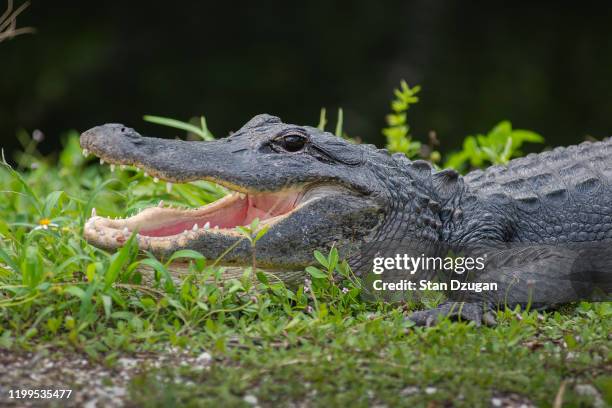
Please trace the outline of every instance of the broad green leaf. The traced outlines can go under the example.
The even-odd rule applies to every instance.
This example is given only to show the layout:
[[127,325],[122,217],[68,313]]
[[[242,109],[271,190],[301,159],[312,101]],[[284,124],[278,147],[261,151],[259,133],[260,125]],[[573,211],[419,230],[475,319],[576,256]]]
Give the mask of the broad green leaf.
[[101,295],[105,314],[105,315],[107,319],[110,318],[111,314],[112,304],[112,300],[110,296],[106,295]]
[[521,142],[542,143],[544,142],[544,138],[539,134],[535,132],[527,130],[517,129],[512,131],[512,137],[513,139]]
[[310,274],[313,278],[320,278],[324,279],[328,277],[328,275],[317,268],[312,266],[308,266],[306,269],[306,272]]
[[169,292],[174,292],[174,283],[171,275],[167,268],[156,259],[154,258],[152,254],[149,254],[150,257],[142,260],[140,264],[148,265],[165,278],[165,284]]
[[332,269],[331,270],[335,269],[339,259],[338,251],[335,247],[331,249],[328,260],[328,269]]
[[265,273],[264,272],[258,271],[256,274],[257,277],[260,282],[266,285],[269,285],[269,281]]
[[69,286],[63,290],[66,292],[81,299],[85,296],[85,291],[80,288],[76,286]]
[[184,249],[186,250],[180,250],[173,253],[166,263],[166,265],[170,264],[173,261],[177,259],[188,259],[201,260],[205,260],[205,257],[200,253],[196,251],[188,249]]
[[43,216],[51,218],[53,213],[58,209],[58,205],[61,199],[64,195],[64,191],[54,191],[45,198],[43,210]]
[[329,268],[329,263],[327,257],[324,256],[320,251],[316,250],[314,252],[314,256],[320,264],[324,266],[325,268]]
[[266,225],[260,229],[257,233],[254,239],[254,242],[256,242],[267,233],[270,227],[269,225]]
[[115,283],[120,273],[121,268],[126,265],[129,259],[130,254],[135,238],[134,233],[127,241],[121,249],[117,253],[113,254],[111,258],[111,262],[107,271],[105,275],[105,286],[106,288],[110,287],[113,283]]

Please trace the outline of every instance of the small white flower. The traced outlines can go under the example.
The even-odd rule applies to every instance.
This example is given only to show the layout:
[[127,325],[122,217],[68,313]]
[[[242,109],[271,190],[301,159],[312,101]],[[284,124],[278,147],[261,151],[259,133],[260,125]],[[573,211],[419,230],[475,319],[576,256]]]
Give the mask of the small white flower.
[[304,281],[304,288],[303,293],[307,293],[311,291],[311,285],[312,283],[310,279],[306,278]]
[[42,218],[44,219],[39,220],[38,226],[33,229],[33,230],[37,230],[41,229],[48,230],[50,226],[51,227],[55,228],[59,227],[59,225],[51,222],[52,221],[47,218]]
[[345,294],[347,294],[350,290],[348,288],[344,287],[342,289],[342,293]]

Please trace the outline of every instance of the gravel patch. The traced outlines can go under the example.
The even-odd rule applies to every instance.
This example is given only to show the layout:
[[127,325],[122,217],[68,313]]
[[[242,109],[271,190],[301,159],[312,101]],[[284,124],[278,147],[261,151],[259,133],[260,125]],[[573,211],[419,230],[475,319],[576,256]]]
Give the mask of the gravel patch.
[[[96,408],[97,407],[117,407],[130,406],[128,384],[133,377],[148,369],[170,367],[176,368],[183,367],[206,369],[210,365],[212,357],[208,352],[196,353],[172,348],[163,353],[140,353],[119,357],[113,365],[102,364],[76,353],[71,354],[64,352],[55,353],[46,351],[27,353],[16,353],[11,351],[0,349],[0,365],[2,372],[0,379],[0,407],[28,407],[51,406]],[[69,398],[59,399],[10,399],[10,390],[21,390],[63,390],[73,390]]]

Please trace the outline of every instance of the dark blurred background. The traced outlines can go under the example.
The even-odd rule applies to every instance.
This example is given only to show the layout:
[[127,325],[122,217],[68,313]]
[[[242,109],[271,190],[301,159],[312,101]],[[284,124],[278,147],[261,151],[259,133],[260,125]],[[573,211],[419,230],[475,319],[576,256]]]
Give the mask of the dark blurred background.
[[[33,0],[32,5],[18,19],[18,25],[36,27],[37,34],[20,36],[0,44],[0,143],[8,152],[17,148],[16,131],[40,129],[47,136],[42,148],[51,151],[59,148],[59,134],[70,129],[82,130],[107,122],[123,122],[147,134],[171,137],[179,132],[142,121],[142,114],[154,114],[185,120],[204,113],[214,134],[221,137],[238,128],[254,114],[265,112],[279,115],[285,122],[317,125],[320,107],[327,107],[333,126],[337,107],[344,107],[347,133],[381,145],[385,142],[380,132],[393,90],[401,79],[422,86],[421,102],[408,113],[414,136],[424,141],[429,130],[436,130],[445,150],[458,148],[464,135],[487,131],[501,119],[510,119],[515,127],[535,130],[545,137],[549,145],[571,144],[591,135],[598,138],[612,134],[612,7],[558,2],[527,3],[522,6],[505,2],[397,1],[376,2],[361,0],[346,2],[315,1],[283,3],[259,2],[202,2],[103,1],[81,2]],[[6,0],[0,0],[0,10],[5,8]]]

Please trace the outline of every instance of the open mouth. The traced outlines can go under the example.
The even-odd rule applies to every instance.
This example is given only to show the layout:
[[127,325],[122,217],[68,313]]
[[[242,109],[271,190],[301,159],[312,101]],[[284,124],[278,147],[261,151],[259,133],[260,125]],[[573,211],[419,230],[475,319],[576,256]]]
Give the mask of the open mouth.
[[[188,231],[192,231],[213,229],[232,230],[238,226],[248,225],[256,218],[263,222],[272,222],[296,209],[301,192],[279,192],[277,193],[258,193],[252,194],[234,193],[210,204],[194,210],[180,210],[160,208],[149,209],[148,213],[126,220],[128,229],[138,230],[142,236],[155,237],[162,237],[176,235]],[[155,217],[151,220],[151,214]]]
[[165,207],[161,201],[159,206],[147,208],[138,214],[125,219],[114,219],[98,217],[94,210],[91,218],[86,225],[86,230],[95,231],[98,238],[106,236],[111,240],[121,244],[135,231],[140,237],[156,240],[185,235],[190,238],[194,238],[198,235],[207,233],[238,234],[234,229],[238,226],[248,225],[256,218],[263,224],[273,224],[279,221],[305,203],[304,196],[304,190],[295,188],[276,192],[258,192],[250,193],[234,192],[210,204],[194,209],[181,209]]

